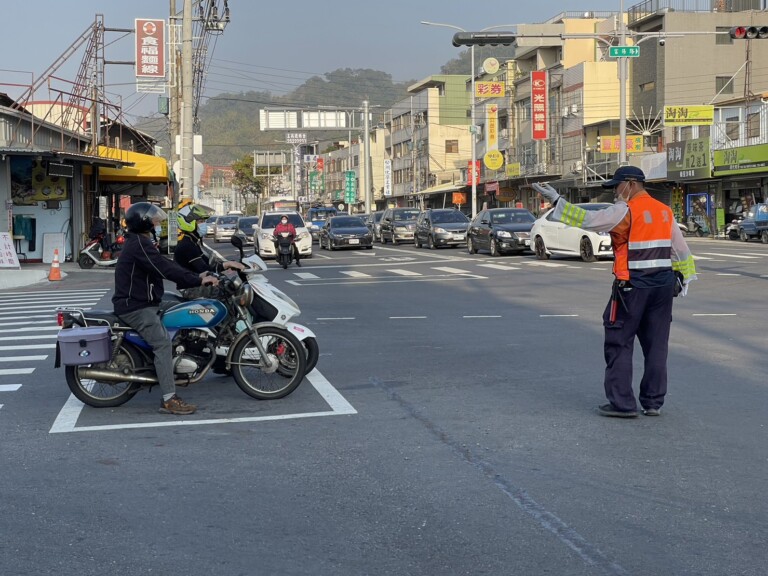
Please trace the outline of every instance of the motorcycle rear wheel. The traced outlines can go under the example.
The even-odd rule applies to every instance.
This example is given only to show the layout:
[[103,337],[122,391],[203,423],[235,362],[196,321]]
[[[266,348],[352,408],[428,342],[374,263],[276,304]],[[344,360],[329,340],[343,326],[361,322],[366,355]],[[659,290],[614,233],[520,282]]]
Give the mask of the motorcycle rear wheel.
[[[84,404],[97,408],[115,407],[124,404],[134,396],[140,388],[138,384],[131,382],[106,382],[81,378],[79,372],[81,366],[65,366],[65,375],[68,386],[73,395]],[[114,369],[135,372],[136,367],[141,367],[144,363],[139,353],[132,348],[129,344],[123,343],[114,356]],[[105,363],[91,366],[108,369]]]
[[315,367],[319,358],[319,347],[315,338],[309,337],[301,341],[304,347],[306,354],[306,373],[311,372]]
[[241,390],[253,398],[266,400],[281,398],[291,393],[300,385],[307,370],[307,355],[303,345],[293,334],[281,328],[270,327],[259,329],[258,335],[265,350],[279,361],[278,369],[270,374],[262,370],[263,363],[256,345],[248,338],[244,338],[237,343],[232,353],[231,362],[232,374]]
[[91,257],[86,254],[81,254],[78,259],[78,265],[83,269],[90,269],[94,267],[95,263]]

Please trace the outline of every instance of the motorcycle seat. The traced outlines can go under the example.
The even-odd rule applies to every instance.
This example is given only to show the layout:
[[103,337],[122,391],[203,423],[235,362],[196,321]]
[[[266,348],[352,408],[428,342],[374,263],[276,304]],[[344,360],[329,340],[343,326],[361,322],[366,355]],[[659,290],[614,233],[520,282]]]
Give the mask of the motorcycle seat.
[[117,315],[115,315],[113,311],[107,310],[102,310],[92,309],[83,312],[83,316],[87,324],[91,325],[96,324],[107,324],[111,326],[124,324]]

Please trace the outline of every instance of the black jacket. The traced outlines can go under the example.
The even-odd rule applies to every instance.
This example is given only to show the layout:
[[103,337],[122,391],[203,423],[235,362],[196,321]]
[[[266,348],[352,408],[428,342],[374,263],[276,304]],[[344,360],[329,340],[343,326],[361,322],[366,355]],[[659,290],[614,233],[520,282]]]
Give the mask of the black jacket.
[[219,262],[215,263],[211,263],[209,259],[202,250],[202,241],[194,235],[185,232],[182,238],[177,245],[174,251],[174,261],[185,269],[193,271],[197,273],[210,272],[223,272],[223,263]]
[[115,274],[115,293],[112,299],[114,312],[118,315],[153,306],[158,306],[164,292],[163,281],[165,279],[175,282],[181,288],[196,287],[202,285],[202,280],[198,275],[188,271],[164,257],[157,249],[150,238],[142,234],[128,233],[116,265]]

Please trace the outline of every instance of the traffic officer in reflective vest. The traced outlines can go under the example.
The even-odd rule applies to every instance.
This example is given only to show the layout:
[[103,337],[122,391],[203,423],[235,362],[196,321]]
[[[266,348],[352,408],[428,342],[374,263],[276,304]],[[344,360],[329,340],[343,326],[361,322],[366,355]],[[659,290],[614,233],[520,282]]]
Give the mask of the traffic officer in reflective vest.
[[601,210],[587,211],[566,201],[549,184],[533,184],[533,188],[555,207],[553,218],[566,224],[593,231],[610,233],[614,252],[614,280],[611,298],[603,315],[605,336],[604,351],[606,365],[604,385],[608,403],[597,407],[601,416],[629,418],[638,417],[637,403],[632,388],[632,360],[635,338],[639,340],[645,357],[644,372],[640,385],[639,401],[645,415],[658,417],[667,391],[667,361],[673,298],[679,294],[685,297],[689,282],[696,279],[694,260],[669,206],[652,198],[644,188],[645,175],[641,169],[631,166],[618,167],[612,178],[601,185],[613,189],[616,204]]

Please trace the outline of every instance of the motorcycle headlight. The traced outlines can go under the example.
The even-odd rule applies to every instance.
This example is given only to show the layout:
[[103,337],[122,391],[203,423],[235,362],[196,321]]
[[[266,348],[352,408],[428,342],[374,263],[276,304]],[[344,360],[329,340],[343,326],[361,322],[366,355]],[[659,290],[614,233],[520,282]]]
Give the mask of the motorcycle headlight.
[[243,283],[238,294],[238,301],[239,305],[247,308],[251,305],[254,296],[252,287],[247,283]]

